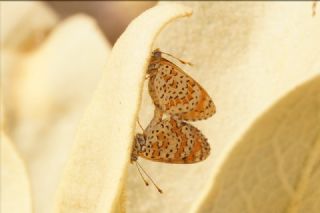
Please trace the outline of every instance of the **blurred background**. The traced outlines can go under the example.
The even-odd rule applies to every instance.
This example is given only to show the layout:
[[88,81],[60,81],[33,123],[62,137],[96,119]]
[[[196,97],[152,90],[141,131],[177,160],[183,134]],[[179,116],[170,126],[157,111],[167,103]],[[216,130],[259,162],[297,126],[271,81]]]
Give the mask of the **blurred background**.
[[84,13],[89,15],[93,17],[97,22],[102,31],[103,31],[111,44],[115,44],[114,43],[127,26],[131,20],[140,14],[147,9],[155,5],[157,1],[72,1],[68,2],[60,1],[46,1],[47,4],[63,19],[74,14],[79,13]]
[[1,212],[19,213],[24,212],[49,212],[54,202],[54,196],[65,164],[72,146],[76,129],[99,81],[108,59],[112,46],[133,19],[157,3],[153,1],[2,1],[0,9],[0,29],[1,85],[0,89],[1,97],[1,112],[0,116],[1,132],[1,151],[4,144],[8,144],[3,152],[8,156],[1,159],[1,205]]

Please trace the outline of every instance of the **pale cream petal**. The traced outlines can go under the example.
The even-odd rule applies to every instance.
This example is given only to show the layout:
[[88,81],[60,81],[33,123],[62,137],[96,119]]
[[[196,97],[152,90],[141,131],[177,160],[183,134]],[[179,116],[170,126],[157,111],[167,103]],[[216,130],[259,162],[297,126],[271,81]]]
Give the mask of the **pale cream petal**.
[[35,45],[40,44],[42,40],[46,37],[46,35],[58,21],[58,17],[45,3],[36,1],[6,1],[1,3],[1,32],[0,41],[1,49],[27,50]]
[[32,196],[30,186],[29,177],[27,173],[27,170],[23,161],[16,150],[12,143],[6,135],[2,131],[1,134],[1,191],[1,213],[32,213]]
[[[1,26],[0,35],[1,75],[1,96],[4,107],[2,111],[1,121],[7,133],[11,136],[11,131],[14,127],[16,122],[16,111],[17,105],[16,100],[17,80],[21,74],[20,72],[19,65],[25,53],[34,49],[40,45],[46,37],[48,33],[54,27],[58,20],[57,16],[45,3],[33,1],[23,2],[6,1],[1,3],[1,11],[0,16]],[[5,119],[7,123],[3,123]]]
[[84,111],[91,99],[93,93],[105,67],[111,48],[93,19],[84,15],[75,15],[60,23],[41,46],[36,50],[25,56],[20,68],[21,75],[19,81],[14,81],[17,86],[17,122],[13,135],[16,143],[25,158],[29,167],[34,195],[35,211],[41,213],[51,212],[53,208],[55,192],[72,145],[76,129]]
[[58,197],[56,205],[56,212],[110,212],[123,210],[122,204],[124,197],[119,200],[122,189],[129,160],[139,102],[141,95],[141,85],[142,85],[152,45],[155,37],[165,24],[179,17],[185,16],[190,14],[190,10],[184,7],[177,5],[173,5],[167,6],[163,5],[150,9],[134,20],[132,22],[118,40],[114,46],[107,64],[106,63],[105,72],[91,103],[80,125],[75,141],[75,145],[73,150],[58,192]]
[[18,52],[14,51],[1,49],[0,51],[1,57],[1,61],[0,65],[1,69],[1,85],[0,89],[1,99],[1,112],[0,119],[2,128],[9,136],[15,124],[16,118],[15,119],[17,105],[15,101],[15,93],[17,85],[13,83],[17,77],[17,72],[19,65],[20,60],[24,56]]
[[300,212],[317,213],[320,209],[320,189],[319,184],[320,174],[320,77],[319,76],[294,89],[258,118],[228,154],[221,165],[217,167],[218,170],[208,194],[198,208],[197,212],[262,212]]

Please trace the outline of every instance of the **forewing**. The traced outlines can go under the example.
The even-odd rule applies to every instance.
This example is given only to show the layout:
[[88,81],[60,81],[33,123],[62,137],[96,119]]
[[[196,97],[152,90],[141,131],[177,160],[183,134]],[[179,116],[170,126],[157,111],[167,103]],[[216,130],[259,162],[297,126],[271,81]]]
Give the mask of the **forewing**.
[[205,119],[212,116],[215,112],[215,106],[212,101],[210,97],[207,93],[197,82],[184,72],[178,67],[171,62],[165,59],[160,60],[157,64],[152,67],[157,70],[150,78],[149,85],[149,92],[151,96],[156,107],[165,112],[171,115],[173,115],[182,120],[198,120]]

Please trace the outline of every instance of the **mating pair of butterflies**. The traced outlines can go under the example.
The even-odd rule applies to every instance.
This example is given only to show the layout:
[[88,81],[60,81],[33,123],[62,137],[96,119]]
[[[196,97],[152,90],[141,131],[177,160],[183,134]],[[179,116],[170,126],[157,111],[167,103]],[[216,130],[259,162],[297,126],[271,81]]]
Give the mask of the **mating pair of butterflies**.
[[[136,162],[139,157],[154,161],[167,163],[188,164],[194,163],[205,160],[210,153],[210,147],[205,136],[196,127],[184,121],[193,121],[206,119],[212,116],[216,111],[215,105],[206,91],[193,79],[172,62],[162,57],[162,53],[174,57],[157,49],[152,52],[147,74],[149,81],[148,87],[150,95],[156,108],[154,117],[147,128],[143,132],[143,134],[136,134],[131,157],[131,162]],[[162,120],[163,113],[165,113],[170,117]],[[188,63],[178,59],[183,65]]]

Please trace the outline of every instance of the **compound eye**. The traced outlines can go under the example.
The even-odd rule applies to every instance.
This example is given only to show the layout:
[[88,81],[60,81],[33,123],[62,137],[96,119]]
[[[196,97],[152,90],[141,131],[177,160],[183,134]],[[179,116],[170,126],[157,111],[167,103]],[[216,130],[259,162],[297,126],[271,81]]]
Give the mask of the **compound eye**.
[[157,48],[153,53],[154,57],[159,59],[160,57],[161,59],[161,53]]

